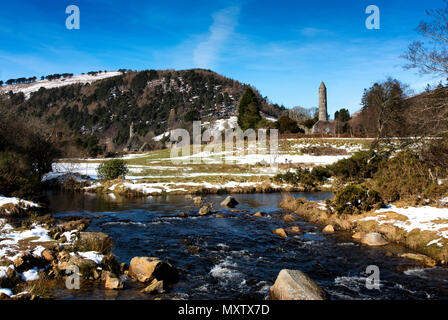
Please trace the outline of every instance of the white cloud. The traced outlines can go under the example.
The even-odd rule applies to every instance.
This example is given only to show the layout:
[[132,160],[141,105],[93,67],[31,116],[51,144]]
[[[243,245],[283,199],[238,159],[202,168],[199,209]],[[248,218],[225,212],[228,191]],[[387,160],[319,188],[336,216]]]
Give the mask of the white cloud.
[[199,43],[194,50],[193,55],[194,63],[196,67],[213,69],[219,57],[220,52],[225,44],[231,37],[234,33],[235,27],[236,27],[239,13],[239,7],[229,7],[214,14],[213,19],[213,23],[209,30],[209,33],[207,39]]

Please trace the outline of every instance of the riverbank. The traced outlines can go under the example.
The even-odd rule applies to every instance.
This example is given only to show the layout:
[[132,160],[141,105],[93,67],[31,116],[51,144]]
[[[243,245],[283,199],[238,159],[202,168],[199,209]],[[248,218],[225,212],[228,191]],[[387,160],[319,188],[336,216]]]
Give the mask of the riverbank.
[[326,227],[329,232],[338,231],[351,231],[353,240],[369,244],[369,242],[364,240],[369,234],[376,233],[380,235],[378,239],[383,239],[369,245],[384,245],[388,243],[396,243],[418,253],[401,254],[402,257],[417,260],[428,266],[433,266],[437,264],[446,265],[448,260],[448,228],[447,224],[448,218],[448,208],[427,206],[415,207],[404,206],[404,204],[389,205],[385,208],[373,210],[357,215],[339,215],[333,212],[331,207],[322,202],[311,202],[304,199],[295,199],[291,197],[287,197],[280,203],[280,207],[294,213],[310,222]]

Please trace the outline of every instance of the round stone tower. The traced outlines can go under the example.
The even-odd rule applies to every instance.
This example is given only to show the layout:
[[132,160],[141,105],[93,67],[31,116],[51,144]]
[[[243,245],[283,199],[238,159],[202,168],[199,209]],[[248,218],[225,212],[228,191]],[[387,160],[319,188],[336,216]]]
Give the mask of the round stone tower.
[[324,82],[322,82],[319,88],[319,121],[326,121],[328,120],[327,107],[327,90],[325,85]]

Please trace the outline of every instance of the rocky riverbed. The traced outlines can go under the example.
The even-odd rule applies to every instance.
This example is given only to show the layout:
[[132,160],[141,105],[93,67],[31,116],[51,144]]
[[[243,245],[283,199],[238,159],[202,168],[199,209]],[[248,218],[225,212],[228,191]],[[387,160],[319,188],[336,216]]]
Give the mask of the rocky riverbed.
[[[2,299],[30,299],[43,298],[66,299],[258,299],[277,298],[270,289],[276,283],[288,285],[295,279],[307,279],[294,273],[286,277],[279,272],[283,269],[301,270],[321,287],[328,299],[442,299],[448,297],[444,284],[448,279],[447,269],[439,267],[426,268],[421,262],[398,257],[408,251],[404,247],[391,244],[379,247],[368,247],[351,238],[351,234],[343,231],[332,233],[278,208],[283,197],[279,194],[240,194],[233,197],[210,195],[199,198],[177,195],[161,197],[129,198],[80,193],[48,193],[48,205],[53,215],[22,219],[3,219],[0,234],[0,252],[3,252],[1,274]],[[381,271],[381,290],[370,290],[365,287],[367,265],[378,265]],[[79,267],[80,290],[67,289],[67,280],[73,267]],[[331,197],[330,193],[294,194],[319,202]]]

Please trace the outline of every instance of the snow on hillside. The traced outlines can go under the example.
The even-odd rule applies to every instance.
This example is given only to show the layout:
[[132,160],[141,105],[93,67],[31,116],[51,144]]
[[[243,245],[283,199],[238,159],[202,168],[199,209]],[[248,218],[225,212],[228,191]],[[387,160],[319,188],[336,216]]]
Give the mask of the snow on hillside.
[[[201,124],[203,128],[208,129],[213,133],[214,132],[222,132],[229,129],[234,129],[238,126],[237,122],[238,120],[236,116],[233,116],[227,119],[217,119],[211,122],[208,121]],[[152,139],[155,141],[159,141],[170,134],[170,130],[166,132],[157,136]]]
[[19,92],[23,92],[27,100],[30,96],[30,94],[37,91],[42,87],[48,89],[66,86],[76,84],[82,84],[91,83],[95,81],[112,77],[117,76],[123,74],[120,72],[103,72],[96,75],[89,75],[87,74],[74,76],[70,78],[63,78],[51,81],[47,80],[42,80],[27,84],[23,84],[6,86],[0,88],[0,93],[5,93],[11,91],[15,93]]

